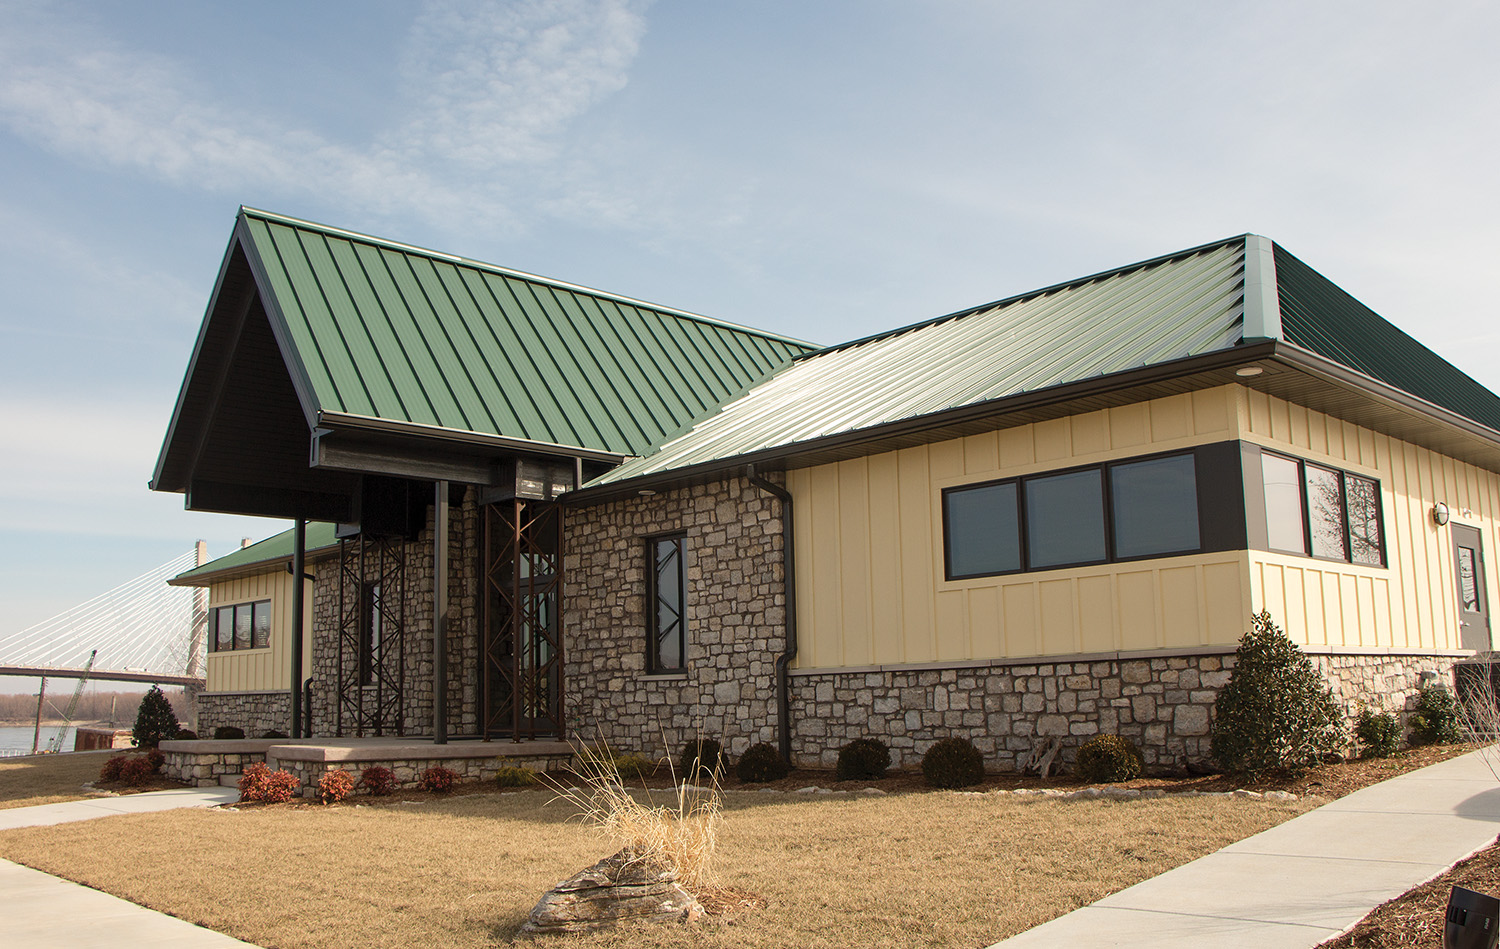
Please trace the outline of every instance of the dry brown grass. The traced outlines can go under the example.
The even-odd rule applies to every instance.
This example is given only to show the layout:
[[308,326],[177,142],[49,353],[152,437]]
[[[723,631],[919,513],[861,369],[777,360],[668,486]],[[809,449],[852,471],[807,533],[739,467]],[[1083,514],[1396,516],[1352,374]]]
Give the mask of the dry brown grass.
[[107,759],[118,751],[99,751],[0,758],[0,809],[54,803],[103,796],[97,793],[84,790],[81,786],[98,778],[100,769]]
[[[934,793],[871,798],[792,798],[730,793],[719,832],[720,907],[746,907],[688,928],[668,926],[587,936],[548,937],[553,947],[678,946],[984,946],[1296,815],[1316,803],[1214,798],[1169,798],[1146,801],[1021,801],[1005,796]],[[491,946],[508,944],[543,891],[608,853],[608,842],[580,827],[575,809],[543,790],[381,806],[273,807],[235,812],[175,811],[0,833],[0,855],[266,946]]]

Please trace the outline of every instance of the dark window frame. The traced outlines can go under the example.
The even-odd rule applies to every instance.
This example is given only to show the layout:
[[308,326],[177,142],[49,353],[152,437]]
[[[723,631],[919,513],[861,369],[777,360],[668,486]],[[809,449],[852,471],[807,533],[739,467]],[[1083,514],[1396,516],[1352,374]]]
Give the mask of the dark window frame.
[[[208,641],[208,652],[213,653],[244,652],[261,649],[269,649],[271,635],[269,625],[272,600],[268,599],[260,599],[216,606],[209,610]],[[237,646],[234,631],[236,627],[235,613],[242,610],[248,612],[250,619],[250,644],[245,646]],[[255,626],[254,621],[257,608],[264,608],[268,618],[266,641],[263,645],[255,645]],[[227,645],[220,646],[218,632],[221,614],[226,614],[230,617],[230,636]]]
[[385,609],[379,580],[365,580],[360,585],[359,620],[359,648],[356,660],[357,681],[360,687],[371,687],[376,685],[376,672],[381,664],[383,641],[385,630]]
[[[655,675],[681,674],[687,672],[688,593],[686,563],[687,532],[678,531],[644,537],[647,588],[646,593],[646,621],[647,673]],[[661,635],[657,561],[659,545],[673,542],[676,546],[677,582],[679,605],[676,634],[679,662],[675,667],[662,665],[660,642]]]
[[[1274,553],[1301,557],[1331,563],[1341,563],[1362,567],[1389,568],[1386,525],[1380,479],[1344,469],[1319,461],[1312,461],[1280,451],[1261,447],[1261,454],[1296,464],[1304,547],[1301,551],[1274,547],[1267,540],[1265,549]],[[1313,553],[1311,512],[1307,488],[1307,468],[1309,464],[1318,470],[1334,472],[1338,477],[1342,550],[1342,557],[1323,556]],[[1353,559],[1353,542],[1351,537],[1348,481],[1350,477],[1373,485],[1374,518],[1379,530],[1379,563],[1370,563]],[[1262,474],[1260,490],[1264,491],[1264,475]]]
[[[1203,516],[1205,500],[1203,490],[1196,490],[1199,543],[1191,548],[1119,557],[1116,553],[1114,494],[1111,472],[1113,468],[1148,461],[1177,457],[1191,457],[1194,463],[1195,489],[1200,488],[1203,475],[1201,451],[1211,446],[1194,446],[1058,469],[1050,469],[1019,476],[951,486],[941,491],[941,509],[945,581],[954,581],[1060,570],[1117,563],[1128,563],[1207,552],[1210,548],[1205,540],[1206,527]],[[1101,502],[1104,521],[1104,559],[1032,567],[1030,560],[1026,483],[1083,471],[1098,471],[1100,475]],[[953,572],[949,510],[950,496],[955,493],[1005,484],[1015,484],[1021,565],[1018,569],[957,574]]]

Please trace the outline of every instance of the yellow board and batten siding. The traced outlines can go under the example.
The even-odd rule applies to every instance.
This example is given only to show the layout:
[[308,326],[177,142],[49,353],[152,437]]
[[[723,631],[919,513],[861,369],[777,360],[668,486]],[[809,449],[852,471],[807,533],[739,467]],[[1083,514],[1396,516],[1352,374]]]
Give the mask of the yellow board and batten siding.
[[1235,439],[1240,428],[1235,386],[1229,386],[788,472],[788,484],[802,517],[797,518],[798,668],[831,668],[1157,649],[1236,642],[1251,610],[1247,555],[1240,551],[952,581],[944,578],[941,494],[945,488]]
[[[213,584],[210,589],[210,608],[264,600],[271,600],[271,628],[268,648],[208,653],[206,692],[259,692],[288,690],[291,686],[290,670],[291,658],[293,577],[279,566],[275,571]],[[304,592],[304,670],[311,669],[312,607],[313,584],[307,583]],[[211,617],[209,634],[210,644],[215,636]]]
[[1434,524],[1430,511],[1441,500],[1452,510],[1452,522],[1480,529],[1484,544],[1485,592],[1491,604],[1500,574],[1500,558],[1495,547],[1500,506],[1500,475],[1257,391],[1235,387],[1244,441],[1380,480],[1387,568],[1373,568],[1256,551],[1249,554],[1254,607],[1268,609],[1296,639],[1313,646],[1382,650],[1454,650],[1461,649],[1451,529]]

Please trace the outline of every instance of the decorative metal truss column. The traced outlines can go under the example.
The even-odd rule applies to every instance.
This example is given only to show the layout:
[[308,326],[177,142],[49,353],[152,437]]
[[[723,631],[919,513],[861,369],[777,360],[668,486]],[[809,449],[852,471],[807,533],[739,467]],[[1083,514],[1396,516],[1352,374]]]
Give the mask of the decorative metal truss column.
[[336,735],[404,735],[405,651],[408,584],[405,541],[399,537],[372,537],[362,533],[354,538],[341,540],[339,558]]
[[563,523],[561,506],[554,502],[512,499],[483,507],[483,603],[482,607],[483,719],[485,737],[506,736],[515,738],[564,737],[563,654],[560,614],[562,585]]

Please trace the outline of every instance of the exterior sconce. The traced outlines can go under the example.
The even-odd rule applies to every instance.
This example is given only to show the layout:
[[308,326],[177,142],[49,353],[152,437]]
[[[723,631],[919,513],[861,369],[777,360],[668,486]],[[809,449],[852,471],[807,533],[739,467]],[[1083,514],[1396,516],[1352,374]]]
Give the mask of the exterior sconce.
[[1439,526],[1445,525],[1449,522],[1450,514],[1448,506],[1442,502],[1437,502],[1433,507],[1431,513],[1434,523]]

